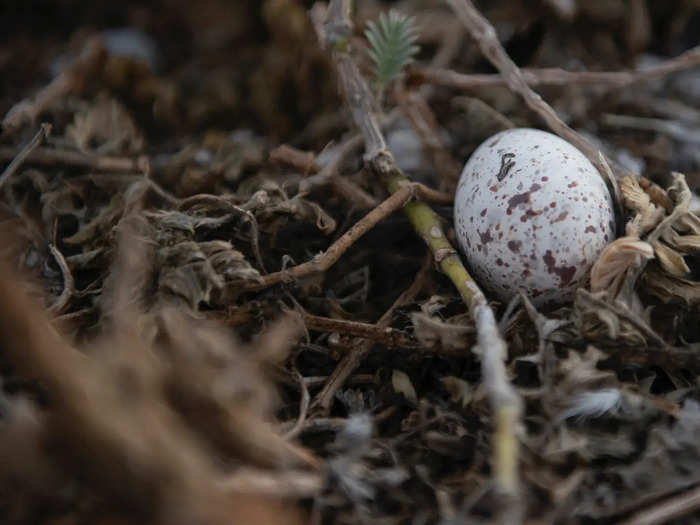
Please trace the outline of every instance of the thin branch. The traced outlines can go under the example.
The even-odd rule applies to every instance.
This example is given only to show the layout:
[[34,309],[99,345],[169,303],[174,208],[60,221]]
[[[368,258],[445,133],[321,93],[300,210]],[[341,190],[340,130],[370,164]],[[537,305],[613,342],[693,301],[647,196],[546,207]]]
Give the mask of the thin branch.
[[316,155],[309,151],[304,151],[293,147],[287,144],[281,144],[269,152],[269,160],[275,163],[289,166],[294,168],[303,174],[316,173],[319,168],[316,162]]
[[630,518],[619,523],[619,525],[650,525],[669,522],[694,512],[700,509],[700,486],[693,489],[662,501],[650,508],[646,509],[634,514]]
[[[98,171],[115,172],[135,172],[148,173],[150,169],[150,162],[147,156],[131,157],[121,157],[92,155],[76,151],[55,149],[44,147],[37,147],[24,159],[26,162],[45,165],[51,165],[61,164]],[[17,154],[16,149],[11,147],[0,147],[0,163],[13,159]]]
[[344,320],[335,319],[304,313],[302,318],[307,328],[307,329],[325,332],[336,332],[342,334],[370,340],[376,343],[382,344],[389,348],[405,348],[416,349],[421,347],[420,343],[413,338],[399,330],[394,329],[390,327],[382,327],[375,324]]
[[348,156],[362,145],[362,139],[361,135],[355,135],[344,141],[338,148],[333,158],[314,175],[307,178],[300,182],[299,187],[299,192],[308,192],[315,188],[329,183],[333,176],[339,172],[340,166]]
[[247,220],[250,225],[250,229],[251,245],[256,262],[260,270],[266,274],[266,271],[261,254],[259,246],[259,229],[257,221],[252,212],[232,203],[227,199],[218,195],[208,194],[199,194],[186,199],[178,200],[175,203],[179,210],[188,209],[198,204],[213,205],[225,209],[225,210],[242,216]]
[[369,87],[360,74],[357,66],[351,56],[343,52],[335,51],[333,55],[340,79],[346,102],[350,108],[355,124],[359,127],[365,143],[365,159],[374,159],[388,151],[384,135],[381,131],[376,114],[377,103]]
[[361,209],[371,209],[377,205],[378,201],[363,189],[346,178],[340,175],[339,170],[340,166],[346,157],[361,145],[362,139],[361,135],[356,135],[341,145],[332,160],[320,169],[316,161],[316,156],[311,152],[300,150],[284,144],[270,151],[270,160],[279,164],[291,166],[304,175],[313,174],[299,181],[299,193],[307,193],[318,187],[330,185],[335,192]]
[[359,134],[351,137],[339,146],[333,157],[326,165],[319,169],[313,171],[314,174],[299,182],[299,193],[308,193],[316,188],[330,184],[336,192],[354,204],[366,209],[376,207],[378,202],[375,198],[367,193],[363,189],[346,178],[340,175],[340,166],[348,156],[362,145],[362,138]]
[[[370,384],[375,381],[376,378],[374,374],[355,374],[350,377],[347,382],[353,385],[361,385]],[[328,376],[312,376],[310,377],[305,377],[304,380],[309,388],[315,388],[319,386],[323,386],[328,380]]]
[[23,163],[31,154],[46,138],[50,133],[52,125],[44,123],[40,127],[39,131],[34,136],[28,144],[24,146],[20,152],[16,155],[0,176],[0,189],[11,176]]
[[352,1],[348,0],[340,2],[331,1],[328,7],[328,12],[326,17],[324,27],[325,35],[332,47],[344,45],[345,41],[351,36],[354,26],[351,19]]
[[[363,137],[359,132],[344,140],[336,149],[335,155],[326,165],[322,167],[318,173],[307,178],[301,181],[299,187],[299,192],[307,192],[318,186],[333,183],[335,178],[341,178],[339,171],[341,165],[348,156],[363,146]],[[381,118],[380,127],[386,128],[394,124],[397,119],[401,116],[401,112],[397,108]],[[317,33],[321,32],[325,35],[323,28],[323,20],[314,20],[314,22]],[[312,11],[312,17],[319,16]],[[377,202],[374,202],[371,207],[376,206]]]
[[228,475],[218,481],[217,486],[222,492],[245,495],[264,496],[270,498],[297,499],[313,497],[319,494],[324,487],[325,483],[324,477],[320,474],[315,472],[288,470],[290,471],[274,472],[246,467],[241,467],[233,474]]
[[442,131],[433,112],[422,95],[418,91],[399,88],[397,92],[397,99],[405,115],[409,120],[431,158],[432,164],[444,182],[453,187],[457,184],[461,171],[461,165],[454,159],[442,137]]
[[[700,63],[700,45],[676,57],[654,66],[644,69],[632,71],[569,71],[559,68],[525,69],[520,70],[523,79],[530,87],[543,86],[566,86],[588,84],[602,84],[617,88],[637,83],[661,78],[675,72],[697,67]],[[463,74],[449,69],[429,67],[411,66],[409,74],[409,83],[428,83],[463,90],[468,90],[492,87],[504,87],[509,85],[505,77],[500,74]]]
[[700,370],[700,345],[695,344],[682,347],[671,347],[667,346],[654,348],[652,347],[642,348],[636,347],[620,347],[615,350],[615,357],[622,362],[627,363],[651,364],[670,370],[690,370],[696,373]]
[[294,279],[299,279],[322,273],[332,266],[353,244],[382,220],[407,203],[413,197],[413,188],[407,187],[404,191],[393,194],[357,222],[322,254],[307,262],[286,270],[265,275],[261,284],[251,283],[249,289],[259,289]]
[[438,204],[453,205],[454,201],[453,195],[433,189],[420,183],[413,183],[416,187],[417,194],[422,200],[436,203]]
[[337,173],[333,173],[329,180],[331,186],[336,193],[345,199],[358,209],[370,209],[377,206],[379,203],[377,199],[349,179]]
[[54,315],[60,315],[66,312],[69,307],[75,292],[75,286],[73,277],[70,269],[63,255],[54,244],[50,244],[49,249],[60,269],[63,277],[63,289],[61,293],[54,303],[49,307],[49,312]]
[[651,131],[667,135],[679,142],[684,142],[695,145],[700,145],[700,132],[695,125],[688,125],[671,120],[624,115],[612,114],[603,114],[601,118],[601,123],[608,126]]

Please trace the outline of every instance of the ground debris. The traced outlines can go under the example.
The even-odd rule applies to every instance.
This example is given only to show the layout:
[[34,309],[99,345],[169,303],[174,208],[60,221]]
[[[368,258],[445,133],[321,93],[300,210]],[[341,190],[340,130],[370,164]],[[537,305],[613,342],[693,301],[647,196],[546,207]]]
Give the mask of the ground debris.
[[[700,101],[698,16],[692,2],[612,1],[478,2],[464,0],[391,2],[391,7],[415,18],[417,33],[411,63],[382,88],[372,79],[375,55],[363,31],[390,7],[381,0],[315,2],[302,0],[158,1],[145,5],[55,1],[40,21],[9,5],[0,22],[7,37],[0,47],[2,133],[0,147],[0,522],[9,524],[374,523],[378,524],[690,522],[700,503],[700,382],[700,156],[697,152]],[[550,127],[568,137],[601,168],[619,206],[617,232],[572,301],[537,311],[525,296],[500,305],[469,280],[454,287],[444,261],[456,260],[451,203],[460,166],[486,137],[513,127]],[[368,81],[351,86],[367,99],[342,101],[337,80],[358,78]],[[429,211],[429,226],[416,235],[413,210]],[[323,23],[330,11],[338,25]],[[485,324],[483,311],[497,315]]]

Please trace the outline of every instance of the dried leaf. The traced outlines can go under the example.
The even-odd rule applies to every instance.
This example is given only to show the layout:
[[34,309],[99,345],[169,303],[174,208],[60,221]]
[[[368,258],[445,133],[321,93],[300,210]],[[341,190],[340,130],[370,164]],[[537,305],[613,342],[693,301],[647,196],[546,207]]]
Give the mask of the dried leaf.
[[209,303],[211,291],[215,288],[221,288],[224,283],[222,278],[213,268],[196,243],[191,241],[185,241],[170,247],[166,247],[158,251],[160,271],[158,279],[158,291],[165,296],[170,295],[183,299],[192,309],[197,309],[200,302]]
[[693,213],[687,213],[680,218],[675,226],[678,231],[682,233],[689,233],[693,235],[700,235],[700,218],[697,214]]
[[666,191],[657,184],[647,179],[641,179],[639,182],[646,192],[650,197],[652,202],[658,207],[663,209],[667,212],[669,212],[674,208],[674,204]]
[[638,265],[642,260],[654,258],[654,251],[651,245],[634,237],[621,237],[610,244],[605,248],[594,265],[591,272],[591,290],[596,291],[608,289],[616,289],[621,278],[628,269]]
[[700,408],[694,400],[688,400],[684,404],[678,416],[670,426],[662,423],[649,429],[649,437],[637,460],[604,468],[590,473],[578,492],[574,518],[579,519],[584,518],[608,521],[606,518],[635,509],[700,481],[700,449],[697,443],[697,436],[700,431]]
[[613,371],[598,369],[598,363],[609,357],[591,344],[582,352],[570,349],[566,358],[559,361],[556,372],[558,395],[563,392],[570,393],[587,389],[617,386],[617,380]]
[[678,277],[685,277],[690,271],[683,258],[679,253],[659,241],[655,241],[653,244],[655,254],[659,261],[662,267],[672,275]]
[[411,316],[415,336],[420,343],[428,347],[433,347],[437,345],[445,349],[454,350],[464,349],[468,348],[472,339],[469,336],[475,332],[473,325],[464,325],[445,322],[421,312],[414,312]]
[[273,233],[291,218],[312,223],[321,231],[327,235],[331,233],[336,229],[337,223],[322,207],[311,201],[304,199],[302,195],[296,195],[289,199],[281,188],[275,184],[268,181],[264,186],[265,192],[264,196],[257,192],[251,197],[251,205],[244,205],[243,208],[253,212],[260,226],[261,230]]
[[96,98],[95,102],[89,105],[82,111],[75,114],[73,123],[68,126],[66,133],[68,138],[73,141],[78,150],[90,152],[95,151],[102,154],[113,154],[122,152],[135,153],[142,150],[145,141],[135,122],[124,107],[114,99],[101,95]]
[[392,372],[392,385],[395,392],[403,394],[404,398],[412,404],[417,406],[418,400],[416,392],[408,375],[404,372],[395,368]]
[[259,272],[251,266],[242,253],[234,249],[230,242],[218,240],[213,241],[198,243],[199,248],[209,261],[215,271],[223,277],[224,283],[257,282],[263,281]]
[[650,267],[642,274],[641,279],[645,286],[645,290],[665,303],[673,303],[680,304],[687,307],[692,307],[700,304],[700,283],[687,279],[672,276],[655,267]]
[[473,395],[473,390],[470,384],[463,379],[453,376],[441,377],[441,381],[450,395],[450,400],[455,403],[460,404],[462,408],[466,408],[471,403]]
[[107,237],[122,216],[124,209],[124,199],[122,195],[116,193],[109,204],[101,209],[98,214],[72,236],[65,237],[62,241],[68,244],[78,245],[88,243],[96,239],[100,241]]
[[629,176],[624,176],[620,182],[620,188],[625,206],[636,213],[639,217],[636,226],[635,231],[629,234],[640,237],[653,228],[660,222],[664,215],[665,210],[654,205],[651,201],[650,197],[641,187],[635,177]]
[[[587,293],[584,289],[579,289],[575,297],[574,308],[576,314],[575,318],[581,334],[590,341],[599,341],[608,345],[641,346],[646,346],[646,338],[640,329],[628,320],[619,316],[613,309],[612,305],[606,302],[608,292]],[[638,324],[647,325],[646,320],[638,318]],[[634,312],[628,311],[628,317],[636,316]]]
[[671,242],[674,246],[687,253],[700,253],[700,235],[679,235],[674,232],[671,236],[672,239]]

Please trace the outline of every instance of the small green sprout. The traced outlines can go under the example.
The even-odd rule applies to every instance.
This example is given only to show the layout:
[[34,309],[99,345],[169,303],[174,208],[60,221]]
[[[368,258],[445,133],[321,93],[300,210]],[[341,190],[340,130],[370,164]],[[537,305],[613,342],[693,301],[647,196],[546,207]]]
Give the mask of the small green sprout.
[[418,31],[415,24],[415,18],[401,13],[393,9],[388,14],[384,13],[380,14],[378,22],[373,21],[369,22],[368,27],[365,31],[365,35],[370,44],[369,55],[374,65],[374,71],[378,90],[381,95],[389,83],[399,77],[406,66],[412,62],[419,49],[415,43],[418,37]]

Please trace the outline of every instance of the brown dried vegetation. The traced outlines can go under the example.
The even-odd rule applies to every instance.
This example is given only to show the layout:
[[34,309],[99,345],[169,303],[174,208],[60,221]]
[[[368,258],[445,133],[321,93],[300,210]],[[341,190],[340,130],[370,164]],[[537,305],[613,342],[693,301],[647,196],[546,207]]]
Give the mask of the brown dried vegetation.
[[[21,7],[8,7],[0,26],[9,37],[0,47],[2,133],[0,149],[0,522],[13,524],[436,523],[654,523],[675,519],[694,524],[700,504],[700,327],[700,155],[700,91],[697,2],[634,0],[494,2],[402,0],[391,5],[416,16],[422,49],[416,63],[376,102],[361,30],[390,4],[377,0],[329,3],[294,0],[175,2],[54,2],[39,19]],[[544,311],[517,295],[509,304],[489,303],[463,268],[452,247],[451,205],[459,168],[482,139],[510,126],[550,127],[591,157],[609,182],[618,207],[618,238],[607,247],[573,302]]]

